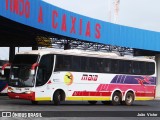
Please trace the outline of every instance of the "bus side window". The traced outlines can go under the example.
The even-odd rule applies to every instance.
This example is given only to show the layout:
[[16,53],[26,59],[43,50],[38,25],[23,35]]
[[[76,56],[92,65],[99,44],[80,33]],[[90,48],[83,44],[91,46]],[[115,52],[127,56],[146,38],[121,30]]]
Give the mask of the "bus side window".
[[72,56],[68,56],[70,55],[66,56],[68,55],[64,56],[63,57],[63,62],[64,68],[67,72],[67,70],[71,70],[72,58],[71,60]]
[[81,60],[81,71],[84,72],[88,72],[88,58],[86,57],[82,57],[80,58]]
[[129,66],[129,73],[132,74],[133,74],[134,70],[133,72],[132,61],[130,61]]
[[155,64],[151,62],[147,62],[146,65],[146,71],[147,75],[153,75],[155,72]]
[[63,60],[63,56],[61,55],[56,55],[56,60],[55,71],[62,71],[64,69]]
[[132,74],[132,61],[124,61],[125,71],[126,74]]
[[104,72],[107,73],[111,72],[111,68],[110,70],[111,67],[111,64],[109,59],[106,59],[104,65]]
[[94,58],[90,57],[89,59],[89,63],[88,65],[87,63],[89,72],[97,72],[97,66],[96,62],[97,64],[96,58]]
[[106,73],[107,71],[107,73],[110,72],[110,70],[109,63],[107,63],[104,69]]
[[111,62],[111,72],[114,73],[118,73],[119,68],[118,67],[118,60],[116,60],[112,59]]
[[73,56],[72,59],[72,63],[71,67],[72,71],[78,71],[79,73],[80,69],[80,57],[78,56]]
[[146,63],[144,62],[139,62],[139,66],[140,74],[145,75],[146,73]]
[[97,58],[95,61],[95,71],[93,72],[104,73],[104,59],[100,58]]
[[133,63],[133,69],[132,67],[133,71],[133,74],[140,74],[139,65],[138,63],[140,63],[135,61]]

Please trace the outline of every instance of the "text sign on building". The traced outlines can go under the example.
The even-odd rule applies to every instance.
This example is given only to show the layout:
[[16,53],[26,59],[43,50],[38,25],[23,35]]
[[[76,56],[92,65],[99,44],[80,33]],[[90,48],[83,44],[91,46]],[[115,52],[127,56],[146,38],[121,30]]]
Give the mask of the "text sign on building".
[[160,37],[160,33],[158,32],[149,31],[130,27],[114,24],[98,20],[84,16],[71,12],[62,9],[45,2],[41,0],[0,0],[0,16],[5,17],[12,20],[32,27],[46,31],[52,33],[77,39],[82,40],[93,42],[96,42],[106,44],[121,46],[133,48],[143,49],[147,50],[160,51],[160,46],[159,48],[160,40],[159,42]]

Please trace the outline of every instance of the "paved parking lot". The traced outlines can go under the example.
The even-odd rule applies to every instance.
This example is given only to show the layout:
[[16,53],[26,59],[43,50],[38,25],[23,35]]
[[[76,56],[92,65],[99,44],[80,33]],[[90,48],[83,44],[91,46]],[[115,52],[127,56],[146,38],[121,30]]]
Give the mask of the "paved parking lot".
[[[104,105],[100,103],[102,102],[99,102],[95,105],[91,105],[87,103],[89,102],[83,101],[78,101],[74,102],[70,101],[64,102],[60,105],[58,106],[53,105],[53,103],[51,102],[41,102],[37,105],[32,105],[30,101],[20,100],[10,99],[6,96],[0,96],[0,111],[4,112],[5,111],[19,112],[23,113],[28,112],[39,112],[43,114],[44,113],[50,116],[47,118],[46,119],[57,119],[62,120],[69,119],[67,120],[76,119],[76,120],[83,119],[88,119],[97,120],[97,117],[95,117],[96,115],[106,120],[106,118],[107,114],[111,115],[110,120],[117,119],[122,120],[126,119],[127,120],[135,120],[135,117],[137,118],[136,119],[144,120],[148,119],[151,120],[160,119],[160,117],[154,117],[156,116],[150,117],[152,116],[148,117],[147,114],[146,117],[142,116],[137,117],[136,116],[132,117],[133,118],[123,117],[116,117],[116,115],[122,113],[122,114],[127,116],[132,113],[134,112],[138,112],[133,115],[137,114],[141,115],[146,114],[146,112],[146,111],[150,113],[160,114],[160,102],[159,100],[151,101],[141,101],[133,102],[135,103],[131,106],[126,106],[118,105],[120,106]],[[0,119],[7,120],[9,119],[7,118],[0,118]],[[55,116],[57,113],[59,116],[55,118]],[[45,116],[41,116],[44,118],[37,118],[40,119],[45,119],[44,117]],[[17,117],[13,119],[23,119]],[[66,115],[67,113],[68,112],[68,116],[69,115],[71,115],[72,117],[69,116],[69,117]],[[74,111],[80,111],[78,112],[72,112]],[[29,119],[34,119],[32,118],[26,118]],[[67,112],[65,112],[63,111],[67,111]],[[89,116],[86,115],[90,114],[89,115]],[[82,117],[78,117],[80,116],[82,116]],[[62,116],[64,115],[65,117]],[[101,115],[102,113],[102,117]]]

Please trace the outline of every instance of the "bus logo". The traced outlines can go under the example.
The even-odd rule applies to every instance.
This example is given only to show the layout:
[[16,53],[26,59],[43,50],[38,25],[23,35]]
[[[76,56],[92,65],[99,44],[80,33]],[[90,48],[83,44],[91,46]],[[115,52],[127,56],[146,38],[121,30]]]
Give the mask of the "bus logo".
[[67,72],[64,77],[64,83],[67,85],[71,85],[73,82],[73,77],[72,73],[68,72]]
[[144,78],[142,79],[138,78],[134,78],[138,81],[139,84],[144,85],[144,83],[146,83],[151,84],[150,77],[145,76],[141,76]]
[[83,74],[83,75],[81,79],[82,80],[93,81],[97,81],[98,77],[98,75],[93,75]]

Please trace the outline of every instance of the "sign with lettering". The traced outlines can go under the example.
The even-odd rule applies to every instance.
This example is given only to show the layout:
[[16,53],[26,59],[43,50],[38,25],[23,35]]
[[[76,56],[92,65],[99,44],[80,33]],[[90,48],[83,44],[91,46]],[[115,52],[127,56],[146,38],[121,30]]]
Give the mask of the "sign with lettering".
[[93,39],[97,40],[101,38],[101,27],[102,27],[100,22],[91,19],[87,19],[87,17],[77,15],[77,14],[67,11],[64,10],[44,2],[40,0],[0,0],[0,5],[3,5],[1,9],[3,9],[0,13],[4,16],[8,18],[27,25],[44,30],[58,34],[63,35],[70,37],[76,38],[80,35],[81,39]]
[[0,0],[0,17],[4,17],[19,23],[23,24],[42,30],[55,34],[77,39],[92,42],[114,45],[133,48],[143,49],[147,50],[160,51],[160,47],[158,46],[160,43],[159,38],[160,40],[160,33],[158,32],[150,31],[119,25],[106,22],[91,18],[71,12],[67,11],[45,2],[46,1],[38,0]]

